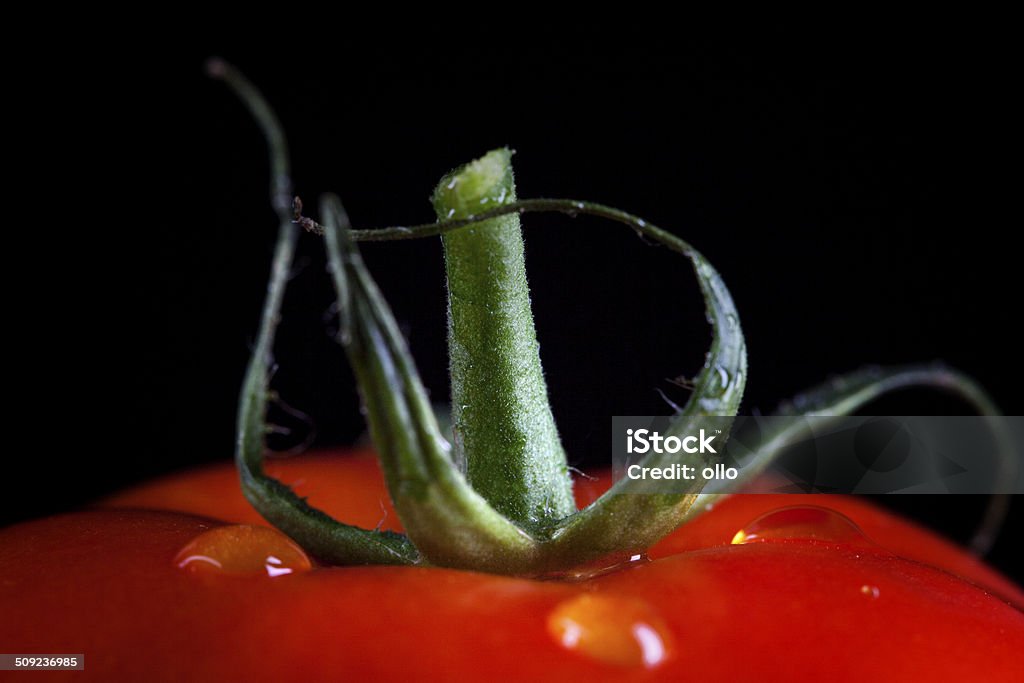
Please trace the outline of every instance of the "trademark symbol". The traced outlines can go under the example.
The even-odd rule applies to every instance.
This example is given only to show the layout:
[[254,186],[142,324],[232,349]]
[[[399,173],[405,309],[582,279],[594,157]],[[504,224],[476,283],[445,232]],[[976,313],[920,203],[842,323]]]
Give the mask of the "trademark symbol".
[[717,429],[715,430],[716,434],[721,434],[722,432],[722,430],[721,429]]

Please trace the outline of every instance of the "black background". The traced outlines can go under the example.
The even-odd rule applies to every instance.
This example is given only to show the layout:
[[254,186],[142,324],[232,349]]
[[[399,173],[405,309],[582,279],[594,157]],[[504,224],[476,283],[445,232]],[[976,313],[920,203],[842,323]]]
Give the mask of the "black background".
[[[46,320],[65,312],[60,333],[39,332],[39,347],[57,349],[36,370],[48,380],[39,413],[88,416],[72,429],[41,428],[31,434],[36,456],[13,458],[8,471],[26,495],[3,516],[12,520],[68,509],[154,475],[232,456],[236,397],[258,320],[276,224],[268,205],[265,145],[249,116],[224,86],[205,79],[202,61],[217,53],[240,66],[274,103],[291,141],[295,189],[312,209],[323,191],[338,192],[358,228],[431,221],[427,196],[442,173],[499,145],[513,147],[519,195],[586,198],[623,208],[686,237],[715,263],[734,294],[748,341],[751,372],[744,409],[770,411],[779,401],[830,376],[863,366],[942,360],[977,377],[1008,414],[1021,414],[1016,254],[1001,245],[1009,222],[999,205],[1010,184],[995,167],[1004,147],[1005,55],[999,42],[955,26],[878,33],[823,31],[713,41],[620,28],[584,27],[523,37],[484,35],[427,40],[395,35],[325,42],[301,39],[244,51],[219,40],[186,40],[115,55],[81,52],[68,87],[75,105],[72,138],[85,143],[75,184],[91,196],[73,215],[81,234],[62,255],[77,266],[74,288],[29,308]],[[663,380],[699,369],[710,337],[689,265],[617,226],[587,217],[530,215],[525,218],[528,262],[538,332],[554,410],[572,462],[584,468],[606,465],[611,415],[664,413],[659,387],[679,401],[686,395]],[[310,414],[316,426],[316,447],[350,443],[363,431],[353,379],[324,319],[333,297],[318,241],[304,237],[278,340],[276,388],[291,405]],[[439,239],[365,246],[365,258],[405,329],[425,382],[439,401],[447,395],[443,266]],[[903,497],[885,500],[958,540],[968,537],[983,500]],[[963,414],[965,405],[928,391],[907,391],[874,404],[876,414]],[[1017,503],[991,561],[1020,579],[1023,572],[1011,549],[1023,526]]]

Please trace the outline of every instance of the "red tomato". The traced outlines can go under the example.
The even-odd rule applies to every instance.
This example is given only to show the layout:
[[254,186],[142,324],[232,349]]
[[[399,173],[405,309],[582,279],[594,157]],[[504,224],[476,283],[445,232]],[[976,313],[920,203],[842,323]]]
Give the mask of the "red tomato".
[[[1020,655],[1024,650],[1024,592],[976,560],[924,530],[850,497],[735,495],[658,544],[646,559],[585,580],[512,578],[426,567],[309,567],[302,552],[277,532],[266,528],[240,495],[234,468],[226,464],[163,479],[116,496],[99,509],[30,522],[0,531],[0,606],[0,651],[32,653],[85,653],[85,672],[64,673],[75,680],[304,680],[744,680],[979,680],[1020,681]],[[399,528],[371,454],[312,456],[271,463],[267,469],[337,519],[370,527]],[[583,504],[603,491],[607,482],[579,482],[578,496]]]

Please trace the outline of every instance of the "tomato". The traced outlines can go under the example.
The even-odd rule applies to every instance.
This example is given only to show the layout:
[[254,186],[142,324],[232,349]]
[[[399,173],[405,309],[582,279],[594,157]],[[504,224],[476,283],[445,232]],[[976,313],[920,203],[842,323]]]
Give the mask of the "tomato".
[[[115,496],[96,509],[26,523],[0,531],[0,603],[3,607],[0,643],[4,652],[85,652],[86,671],[63,674],[76,680],[597,680],[1019,680],[1024,640],[1024,592],[983,564],[926,531],[851,497],[739,495],[728,498],[651,549],[648,558],[588,577],[514,578],[428,567],[306,567],[298,548],[264,525],[240,495],[234,466],[226,464],[172,476]],[[364,452],[349,455],[327,454],[271,462],[267,470],[334,517],[365,526],[399,529],[372,455]],[[291,574],[242,576],[182,562],[182,549],[214,530],[232,534],[236,524],[261,525],[227,541],[262,558],[270,552],[299,554],[282,560],[296,569]],[[607,488],[604,481],[578,481],[577,496],[585,504]]]

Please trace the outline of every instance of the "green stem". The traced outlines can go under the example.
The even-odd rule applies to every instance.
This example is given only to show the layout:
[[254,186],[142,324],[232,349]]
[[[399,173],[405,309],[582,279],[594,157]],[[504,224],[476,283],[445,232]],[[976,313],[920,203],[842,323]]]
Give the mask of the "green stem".
[[[542,529],[575,512],[571,477],[548,400],[530,302],[519,216],[513,213],[478,223],[466,229],[443,235],[448,292],[449,341],[453,429],[455,437],[455,461],[464,468],[470,485],[507,518],[530,529]],[[500,148],[448,174],[439,182],[432,199],[439,219],[465,218],[482,209],[516,200],[510,150]]]

